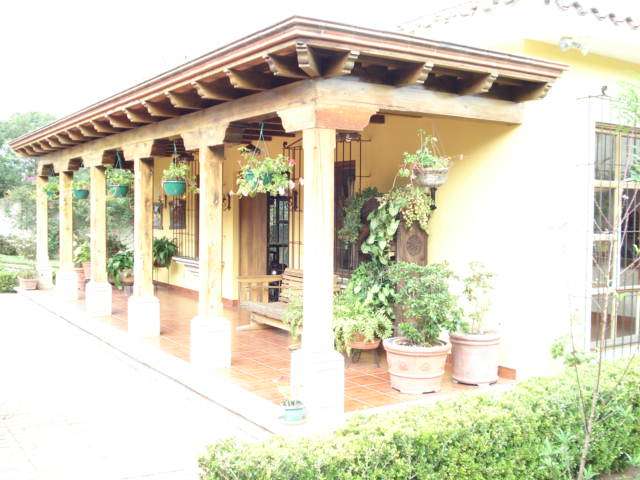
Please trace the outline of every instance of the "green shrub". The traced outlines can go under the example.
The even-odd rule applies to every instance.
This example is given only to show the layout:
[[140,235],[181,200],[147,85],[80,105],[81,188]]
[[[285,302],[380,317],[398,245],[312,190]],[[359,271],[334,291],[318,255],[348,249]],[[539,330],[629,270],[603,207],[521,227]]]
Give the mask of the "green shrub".
[[13,241],[13,236],[6,236],[0,235],[0,254],[5,255],[13,256],[18,255],[18,253]]
[[7,293],[14,292],[18,284],[16,273],[0,270],[0,293]]
[[[560,377],[526,381],[500,397],[488,395],[462,398],[454,402],[416,407],[403,411],[355,417],[342,429],[329,437],[299,440],[276,437],[264,442],[250,445],[233,440],[224,440],[210,447],[208,454],[200,459],[201,479],[304,480],[341,479],[375,479],[474,480],[489,479],[538,480],[559,480],[571,478],[577,467],[583,429],[574,376],[567,374]],[[594,431],[594,442],[588,460],[591,472],[621,471],[640,450],[640,370],[632,368],[616,386],[624,366],[613,364],[606,366],[599,422]],[[585,374],[582,378],[588,394],[591,375]]]

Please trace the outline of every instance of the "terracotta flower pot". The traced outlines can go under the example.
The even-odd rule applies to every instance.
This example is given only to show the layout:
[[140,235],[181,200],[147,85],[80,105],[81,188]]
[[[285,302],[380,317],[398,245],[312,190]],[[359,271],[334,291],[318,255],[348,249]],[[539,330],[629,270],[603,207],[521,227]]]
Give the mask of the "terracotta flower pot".
[[451,349],[450,343],[430,347],[414,346],[404,344],[404,337],[394,337],[382,341],[387,354],[388,369],[391,380],[391,386],[402,393],[419,394],[440,391],[447,357]]
[[482,334],[451,334],[450,339],[452,346],[453,379],[460,383],[476,385],[497,383],[498,378],[498,362],[500,337],[495,331]]
[[38,279],[36,278],[28,278],[30,279],[19,278],[19,288],[25,290],[35,290],[37,289]]
[[365,341],[363,335],[359,334],[354,337],[353,342],[350,342],[350,349],[363,350],[373,350],[378,348],[380,344],[381,340],[379,339],[375,339],[371,341]]
[[85,284],[85,280],[84,269],[82,268],[74,268],[74,270],[77,274],[78,280],[78,289],[82,291],[83,289],[84,291]]
[[90,279],[91,277],[91,263],[90,261],[88,262],[83,262],[82,265],[83,270],[85,279]]

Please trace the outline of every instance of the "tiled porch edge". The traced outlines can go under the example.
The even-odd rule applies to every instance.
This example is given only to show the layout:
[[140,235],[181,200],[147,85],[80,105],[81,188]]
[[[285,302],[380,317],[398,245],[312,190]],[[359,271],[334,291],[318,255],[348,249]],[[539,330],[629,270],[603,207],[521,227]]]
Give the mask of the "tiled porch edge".
[[[81,303],[60,301],[52,290],[37,291],[20,291],[19,293],[48,311],[70,323],[144,365],[164,375],[248,420],[271,433],[287,435],[303,435],[315,432],[306,424],[295,426],[286,426],[277,419],[281,412],[278,405],[244,388],[223,372],[217,374],[207,373],[206,377],[193,368],[189,362],[174,353],[165,352],[155,344],[133,338],[127,332],[109,322],[107,318],[91,317],[86,314]],[[378,407],[362,409],[345,414],[347,418],[352,415],[366,414],[403,408],[415,405],[427,405],[464,396],[486,393],[499,394],[511,388],[513,383],[498,383],[488,388],[477,388],[467,387],[463,390],[446,391],[413,400],[409,397],[401,403],[386,404]],[[349,389],[350,375],[348,371],[344,382]],[[350,373],[357,375],[357,371]],[[356,388],[368,388],[360,386]]]

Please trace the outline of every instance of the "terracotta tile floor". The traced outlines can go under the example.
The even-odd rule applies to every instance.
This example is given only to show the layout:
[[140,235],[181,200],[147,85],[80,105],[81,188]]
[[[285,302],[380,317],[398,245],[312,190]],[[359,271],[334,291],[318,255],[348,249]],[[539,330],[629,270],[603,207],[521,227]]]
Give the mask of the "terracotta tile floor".
[[[288,385],[290,362],[289,337],[287,332],[274,328],[269,328],[261,330],[238,331],[232,350],[232,366],[227,374],[232,381],[262,397],[274,402],[279,402],[283,397],[281,390]],[[448,371],[445,377],[442,391],[436,394],[414,395],[402,394],[391,388],[384,352],[380,354],[380,367],[376,367],[372,353],[364,351],[358,362],[349,364],[345,371],[345,411],[351,411],[428,398],[435,400],[448,398],[462,392],[476,390],[477,387],[465,386],[453,382]],[[159,286],[156,293],[161,303],[161,337],[147,341],[158,346],[164,351],[189,362],[189,351],[190,321],[197,313],[197,300]],[[122,291],[114,290],[113,299],[113,315],[106,321],[123,330],[127,330],[127,297]],[[233,321],[237,321],[238,314],[235,310],[225,309],[225,315]],[[508,383],[510,380],[500,379],[500,383]]]

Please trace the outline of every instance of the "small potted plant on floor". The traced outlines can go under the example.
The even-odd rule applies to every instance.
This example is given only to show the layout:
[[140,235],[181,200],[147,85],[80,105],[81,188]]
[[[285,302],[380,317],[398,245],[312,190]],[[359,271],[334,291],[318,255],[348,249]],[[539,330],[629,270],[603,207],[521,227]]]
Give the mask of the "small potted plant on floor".
[[301,423],[305,420],[306,414],[306,410],[302,401],[298,400],[292,393],[292,389],[286,379],[285,380],[279,379],[278,382],[285,382],[277,384],[277,389],[284,398],[285,399],[281,402],[282,412],[281,419],[283,423],[293,425]]
[[106,178],[108,190],[114,198],[120,198],[125,197],[128,193],[131,185],[132,185],[134,176],[132,171],[121,168],[116,168],[109,166],[106,171]]
[[54,179],[55,177],[50,177],[46,184],[43,186],[43,190],[47,196],[48,200],[56,200],[59,195],[59,184],[56,178],[55,182]]
[[471,262],[469,266],[470,274],[463,279],[463,309],[465,321],[462,325],[462,331],[450,334],[450,340],[452,344],[453,379],[461,383],[476,385],[496,383],[498,379],[498,363],[500,336],[497,332],[488,329],[485,323],[485,318],[490,306],[490,294],[493,288],[493,274],[487,271],[483,265],[477,262]]
[[450,158],[438,154],[437,142],[437,138],[426,134],[421,128],[418,132],[420,139],[420,146],[414,153],[404,152],[403,157],[403,165],[399,173],[401,177],[409,177],[412,183],[428,188],[437,188],[444,184],[447,178],[451,160]]
[[133,253],[128,250],[124,250],[117,253],[110,257],[107,263],[107,271],[109,279],[118,289],[122,289],[125,286],[133,285],[133,270],[134,262]]
[[303,305],[301,295],[293,295],[283,315],[283,323],[288,326],[290,334],[290,341],[289,350],[297,350],[300,346],[300,336],[302,328],[303,318]]
[[82,241],[76,248],[74,252],[74,263],[82,267],[83,273],[85,279],[91,279],[91,261],[90,263],[91,255],[90,246],[88,241]]
[[334,307],[333,329],[336,349],[349,355],[352,349],[363,350],[373,350],[377,349],[381,341],[391,336],[393,327],[391,320],[386,316],[382,310],[376,309],[366,303],[348,287],[334,297]]
[[33,267],[22,268],[19,272],[18,270],[17,276],[19,284],[19,288],[25,290],[36,290],[38,281],[38,275],[36,271]]
[[73,184],[73,197],[76,199],[87,199],[89,195],[89,182],[81,178],[75,179],[74,177]]
[[166,195],[171,196],[182,196],[186,191],[188,185],[191,189],[195,189],[194,181],[188,164],[184,162],[173,162],[163,172],[162,181],[163,189]]
[[403,393],[416,394],[440,391],[446,360],[452,346],[440,338],[445,331],[457,331],[461,321],[461,315],[456,296],[450,292],[449,283],[453,275],[447,264],[433,264],[424,266],[403,262],[399,262],[389,267],[389,275],[397,289],[396,299],[406,321],[399,324],[398,329],[402,336],[385,339],[383,344],[386,351],[392,387]]
[[165,237],[154,238],[152,247],[154,267],[161,268],[165,268],[169,266],[174,255],[176,255],[178,248],[177,244],[171,240]]

